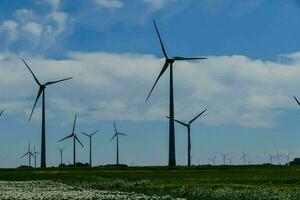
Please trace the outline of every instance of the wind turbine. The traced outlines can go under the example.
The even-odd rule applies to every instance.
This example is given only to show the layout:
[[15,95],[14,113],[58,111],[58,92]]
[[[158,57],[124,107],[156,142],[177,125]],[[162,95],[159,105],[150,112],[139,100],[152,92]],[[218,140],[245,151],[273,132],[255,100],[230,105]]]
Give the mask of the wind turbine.
[[280,162],[280,158],[281,154],[280,156],[278,149],[276,152],[277,163],[279,166]]
[[71,77],[67,78],[56,81],[54,81],[46,82],[45,84],[41,84],[33,72],[25,61],[24,59],[23,61],[24,63],[32,75],[36,83],[38,84],[39,88],[37,96],[35,100],[35,102],[29,118],[29,122],[30,121],[32,116],[37,102],[41,95],[42,95],[42,120],[41,139],[41,168],[45,168],[46,166],[46,131],[45,122],[46,124],[45,117],[45,90],[47,86],[54,84],[71,79],[73,78]]
[[28,167],[31,167],[31,156],[33,156],[32,152],[31,151],[30,144],[30,140],[29,142],[28,149],[26,153],[22,156],[20,157],[23,158],[26,156],[28,156]]
[[118,132],[118,130],[117,130],[115,122],[112,124],[114,125],[114,129],[115,133],[111,139],[109,140],[112,141],[116,136],[117,143],[116,158],[116,164],[118,167],[119,163],[119,135],[126,136],[128,135],[123,133]]
[[213,166],[214,165],[215,165],[216,156],[214,156],[208,160],[211,161]]
[[269,154],[270,163],[273,164],[273,160],[274,156],[271,154]]
[[243,164],[246,165],[246,160],[247,156],[243,150],[242,155],[240,158],[241,159],[243,159]]
[[[174,119],[174,121],[186,127],[187,128],[188,136],[188,166],[191,166],[191,133],[190,135],[191,129],[191,124],[199,117],[205,112],[208,110],[206,109],[204,110],[199,114],[196,116],[191,120],[187,123]],[[169,118],[168,115],[167,118]]]
[[75,127],[76,123],[77,115],[75,115],[73,126],[72,133],[68,136],[67,136],[64,138],[58,141],[59,142],[63,141],[63,140],[73,137],[73,159],[74,167],[76,167],[76,140],[83,148],[84,146],[80,141],[77,136],[75,132]]
[[159,32],[155,21],[153,20],[154,25],[160,42],[161,48],[165,58],[165,63],[155,82],[148,95],[146,101],[148,100],[153,90],[161,76],[162,76],[169,66],[170,70],[170,82],[169,111],[169,161],[168,165],[171,166],[176,166],[175,144],[175,137],[174,116],[174,104],[173,83],[173,65],[175,61],[186,61],[191,60],[208,59],[206,58],[198,58],[194,57],[190,58],[176,56],[174,57],[169,57],[166,50],[164,46]]
[[88,134],[84,132],[81,133],[85,135],[88,137],[89,137],[90,147],[89,152],[90,150],[89,159],[89,163],[91,168],[92,166],[92,136],[99,131],[98,130],[94,131],[92,134]]
[[229,154],[225,154],[221,153],[221,155],[223,159],[223,164],[226,165],[226,158],[228,155]]
[[226,159],[228,160],[230,165],[232,165],[232,160],[234,159],[233,155],[232,157]]
[[289,165],[290,159],[290,155],[291,157],[292,152],[286,154],[287,161],[287,165]]
[[63,160],[62,162],[63,158],[63,151],[65,148],[66,147],[62,148],[58,148],[57,146],[58,151],[59,149],[60,155],[60,165],[64,164],[63,163]]
[[35,144],[33,150],[32,154],[34,158],[35,169],[36,167],[36,160],[37,154],[38,154],[40,153],[35,150]]

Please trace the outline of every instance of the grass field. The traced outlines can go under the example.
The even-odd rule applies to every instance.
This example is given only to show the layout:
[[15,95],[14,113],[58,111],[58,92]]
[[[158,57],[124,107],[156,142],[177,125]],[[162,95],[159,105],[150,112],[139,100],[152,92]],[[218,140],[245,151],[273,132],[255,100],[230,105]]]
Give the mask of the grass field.
[[0,181],[30,181],[47,180],[57,182],[78,188],[90,189],[94,191],[131,192],[148,195],[166,196],[167,195],[178,198],[195,199],[217,199],[222,200],[241,199],[245,200],[249,199],[278,199],[278,200],[291,199],[300,200],[300,167],[294,166],[267,166],[206,166],[192,167],[188,168],[184,167],[169,168],[165,167],[105,167],[83,168],[69,168],[61,169],[57,168],[41,169],[0,169]]

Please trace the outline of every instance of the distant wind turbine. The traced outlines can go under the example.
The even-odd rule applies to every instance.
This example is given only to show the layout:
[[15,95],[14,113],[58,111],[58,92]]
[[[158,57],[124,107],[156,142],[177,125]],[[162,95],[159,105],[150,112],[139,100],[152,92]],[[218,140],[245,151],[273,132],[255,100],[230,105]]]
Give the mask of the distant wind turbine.
[[26,156],[28,156],[28,167],[31,167],[31,156],[33,156],[32,151],[31,153],[30,142],[29,140],[28,148],[27,152],[22,156],[20,157],[23,158]]
[[[191,166],[191,124],[199,117],[205,112],[208,110],[206,109],[204,110],[199,114],[196,116],[191,120],[187,123],[180,121],[176,119],[174,119],[175,121],[176,122],[186,127],[187,128],[188,136],[188,166]],[[167,118],[169,118],[168,115]]]
[[115,134],[113,136],[110,140],[111,141],[116,137],[117,146],[116,153],[116,165],[119,165],[119,135],[126,136],[128,135],[123,133],[118,132],[115,122],[113,123],[114,127],[114,130]]
[[88,134],[84,132],[81,133],[85,135],[88,137],[89,137],[90,148],[89,149],[89,163],[91,168],[92,166],[92,136],[98,132],[98,130],[94,131],[93,133],[89,134]]
[[34,162],[35,168],[37,167],[36,162],[37,153],[38,154],[40,153],[35,150],[35,144],[33,150],[32,154],[34,158]]
[[246,160],[247,156],[243,150],[242,155],[240,158],[241,159],[243,159],[243,164],[246,165]]
[[63,151],[65,148],[66,147],[62,148],[58,148],[57,146],[58,151],[59,149],[60,155],[60,165],[64,164],[63,163]]
[[281,154],[280,156],[278,149],[276,152],[277,163],[279,166],[280,162],[280,160]]
[[216,156],[214,156],[208,160],[211,161],[212,165],[215,165]]
[[294,154],[291,152],[289,153],[287,153],[286,156],[287,161],[287,165],[289,165],[290,159],[291,154]]
[[169,162],[169,166],[176,166],[175,144],[175,137],[174,116],[174,104],[173,83],[173,65],[175,61],[186,61],[191,60],[208,59],[206,58],[194,58],[196,57],[190,58],[176,56],[174,57],[169,57],[166,50],[164,46],[159,32],[155,21],[153,20],[156,31],[157,34],[160,42],[161,48],[163,52],[165,59],[165,63],[155,82],[148,95],[146,99],[146,101],[148,100],[152,92],[161,76],[162,76],[169,66],[170,70],[170,84],[169,115]]
[[269,155],[270,163],[273,164],[273,161],[274,155],[270,154]]
[[37,102],[41,95],[42,95],[42,121],[41,140],[41,168],[45,168],[46,166],[46,131],[45,122],[46,124],[45,115],[45,90],[47,86],[54,84],[71,79],[73,78],[71,77],[67,78],[56,81],[54,81],[46,82],[45,84],[41,84],[33,72],[25,61],[24,59],[23,61],[24,63],[32,75],[36,83],[38,84],[39,88],[37,96],[32,110],[30,115],[29,120],[30,121],[32,116]]
[[76,165],[76,140],[83,148],[84,146],[80,141],[78,138],[76,133],[75,132],[75,127],[76,123],[77,115],[75,115],[74,120],[72,132],[69,136],[67,136],[64,138],[58,141],[59,142],[60,142],[66,139],[73,137],[73,163],[75,167]]
[[226,158],[228,155],[229,154],[225,154],[221,153],[221,155],[223,159],[223,164],[226,165]]
[[233,155],[232,157],[226,159],[228,160],[230,165],[232,165],[232,160],[234,159]]

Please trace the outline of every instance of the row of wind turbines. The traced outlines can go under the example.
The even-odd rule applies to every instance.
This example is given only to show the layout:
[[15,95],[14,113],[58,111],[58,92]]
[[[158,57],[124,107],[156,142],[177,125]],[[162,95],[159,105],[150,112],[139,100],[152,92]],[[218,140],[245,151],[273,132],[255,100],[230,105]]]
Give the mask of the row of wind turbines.
[[[73,140],[73,166],[77,167],[76,166],[76,142],[77,142],[83,147],[84,147],[83,143],[80,141],[76,133],[75,129],[76,127],[77,115],[75,115],[71,134],[65,137],[57,142],[61,142],[67,139],[72,138]],[[127,134],[122,133],[118,131],[115,122],[113,123],[114,129],[114,134],[112,138],[108,141],[111,141],[116,138],[116,166],[120,165],[119,162],[119,136],[127,136]],[[32,152],[30,145],[30,140],[29,142],[28,148],[27,152],[20,158],[25,158],[23,157],[28,156],[28,166],[31,167],[31,160],[33,157],[34,161],[34,166],[36,169],[36,164],[37,154],[39,154],[40,153],[35,150],[35,145]],[[85,132],[81,131],[81,133],[89,138],[89,166],[92,166],[92,137],[99,131],[97,130],[89,134]],[[60,156],[60,166],[64,165],[63,164],[63,151],[66,147],[61,148],[57,147],[58,152],[59,150]]]
[[[276,154],[268,154],[269,164],[275,164],[280,165],[283,163],[281,159],[280,161],[281,158],[286,160],[285,161],[284,164],[288,165],[290,162],[290,158],[293,153],[289,152],[291,153],[280,154],[279,151],[276,151]],[[226,164],[232,165],[235,158],[234,156],[232,156],[228,153],[221,153],[220,156],[221,162],[219,162],[223,165],[228,165]],[[240,160],[240,164],[245,165],[249,165],[254,164],[253,161],[249,160],[249,156],[243,151],[240,157],[236,158]],[[211,165],[216,165],[217,156],[215,155],[211,157],[207,160],[209,161]]]

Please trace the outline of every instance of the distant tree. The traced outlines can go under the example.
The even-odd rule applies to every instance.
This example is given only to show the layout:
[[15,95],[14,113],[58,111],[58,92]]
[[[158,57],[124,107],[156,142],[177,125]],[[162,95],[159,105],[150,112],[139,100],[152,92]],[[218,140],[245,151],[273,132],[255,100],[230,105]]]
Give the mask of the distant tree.
[[21,169],[27,168],[31,168],[29,169],[34,168],[32,166],[22,165],[17,168],[23,168]]
[[67,166],[63,163],[58,165],[60,166],[58,167],[65,167]]
[[300,165],[300,158],[294,158],[295,159],[288,164],[292,165]]

